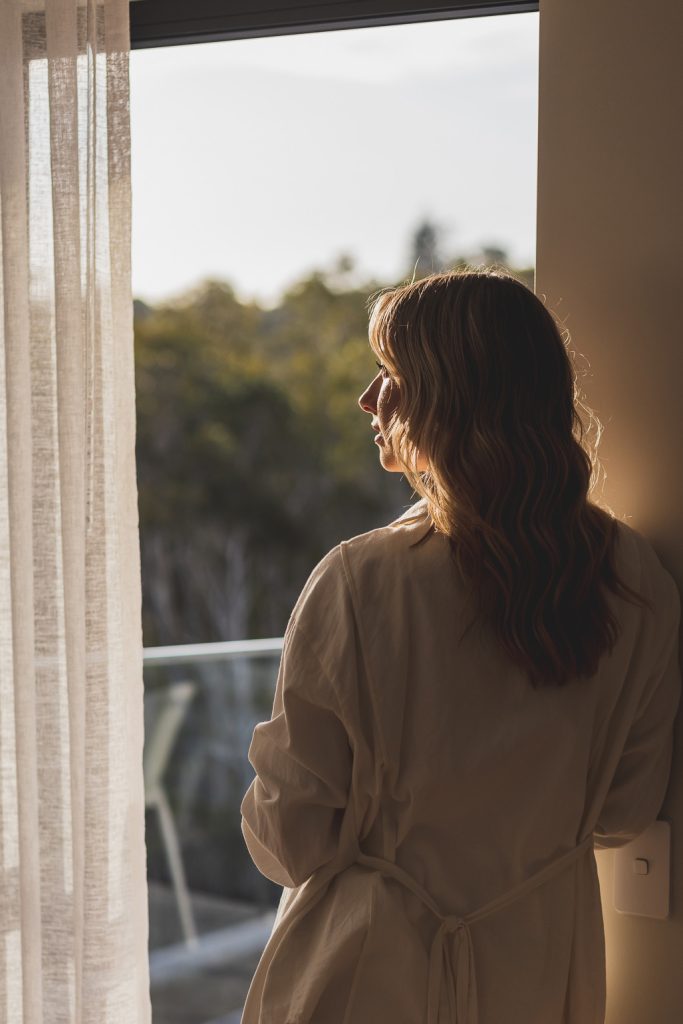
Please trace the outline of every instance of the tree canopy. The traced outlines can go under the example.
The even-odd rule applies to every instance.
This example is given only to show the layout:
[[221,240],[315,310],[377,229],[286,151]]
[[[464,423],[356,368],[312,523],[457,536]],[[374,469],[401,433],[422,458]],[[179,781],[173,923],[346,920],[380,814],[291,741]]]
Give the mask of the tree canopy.
[[[282,635],[293,604],[314,564],[338,541],[386,523],[401,513],[414,498],[403,476],[382,471],[367,416],[356,401],[377,371],[367,339],[367,297],[387,283],[371,280],[356,288],[349,284],[354,258],[342,253],[330,272],[314,271],[287,290],[273,310],[240,301],[229,283],[213,279],[157,308],[135,303],[135,343],[137,410],[137,458],[143,586],[143,627],[146,646]],[[436,246],[437,230],[424,223],[416,229],[412,248]]]

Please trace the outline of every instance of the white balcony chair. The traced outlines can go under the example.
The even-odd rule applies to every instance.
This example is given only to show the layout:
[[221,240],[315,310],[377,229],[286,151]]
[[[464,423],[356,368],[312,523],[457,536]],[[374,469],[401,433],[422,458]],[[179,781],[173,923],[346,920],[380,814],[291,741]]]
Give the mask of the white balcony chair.
[[196,690],[196,682],[182,681],[146,695],[146,702],[156,704],[156,714],[151,733],[145,737],[143,760],[146,808],[155,808],[158,812],[162,838],[168,861],[185,943],[191,947],[199,943],[186,881],[175,823],[162,782],[171,752]]

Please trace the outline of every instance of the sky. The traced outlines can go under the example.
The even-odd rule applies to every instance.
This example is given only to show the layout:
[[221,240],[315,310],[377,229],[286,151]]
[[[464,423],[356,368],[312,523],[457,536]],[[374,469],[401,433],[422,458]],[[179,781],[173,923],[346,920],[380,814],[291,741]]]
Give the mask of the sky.
[[534,263],[537,137],[538,14],[519,14],[136,50],[131,52],[131,100],[134,296],[152,303],[177,295],[208,277],[229,281],[241,299],[275,306],[282,291],[313,270],[330,270],[342,254],[352,255],[356,267],[349,279],[396,283],[407,276],[412,232],[425,217],[440,227],[444,256],[472,255],[486,245],[502,247],[519,266]]

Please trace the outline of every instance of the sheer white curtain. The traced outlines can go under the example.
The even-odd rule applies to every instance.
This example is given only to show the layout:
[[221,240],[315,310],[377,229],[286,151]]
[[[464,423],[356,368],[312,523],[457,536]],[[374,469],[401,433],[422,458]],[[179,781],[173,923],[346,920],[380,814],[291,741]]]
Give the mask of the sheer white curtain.
[[134,448],[135,408],[130,261],[129,17],[127,0],[0,0],[0,609],[0,1020],[9,1024],[145,1024],[150,1020],[144,832],[141,594]]

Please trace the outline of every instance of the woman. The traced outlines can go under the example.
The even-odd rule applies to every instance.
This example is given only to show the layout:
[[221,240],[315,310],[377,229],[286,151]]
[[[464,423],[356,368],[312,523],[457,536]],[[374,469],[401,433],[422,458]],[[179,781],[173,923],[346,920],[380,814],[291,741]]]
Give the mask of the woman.
[[594,460],[584,448],[578,389],[564,338],[542,303],[517,280],[494,272],[440,274],[379,294],[372,308],[369,339],[380,369],[358,401],[370,418],[383,468],[404,473],[422,499],[392,524],[340,543],[315,566],[287,626],[271,720],[256,726],[248,755],[257,774],[241,802],[243,837],[260,872],[284,887],[275,924],[251,984],[242,1021],[251,1024],[604,1024],[605,994],[603,924],[593,848],[617,847],[631,840],[657,817],[670,772],[673,723],[682,687],[677,652],[681,598],[647,539],[588,499]]

